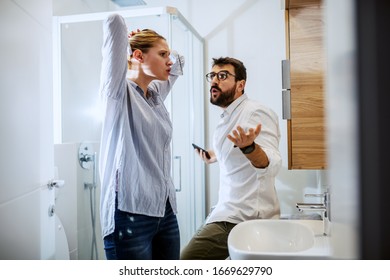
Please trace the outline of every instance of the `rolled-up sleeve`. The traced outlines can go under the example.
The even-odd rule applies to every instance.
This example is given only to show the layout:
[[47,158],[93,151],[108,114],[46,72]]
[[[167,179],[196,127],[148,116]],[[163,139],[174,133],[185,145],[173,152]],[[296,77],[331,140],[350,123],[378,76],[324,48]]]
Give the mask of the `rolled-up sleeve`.
[[180,55],[176,51],[172,51],[171,55],[173,56],[175,61],[171,68],[170,74],[167,81],[154,80],[150,85],[150,86],[154,91],[158,92],[162,99],[165,100],[171,89],[176,81],[180,75],[183,75],[184,60],[184,56]]
[[268,167],[264,168],[256,168],[258,175],[267,174],[272,176],[276,176],[280,169],[282,164],[282,160],[281,155],[279,150],[280,132],[277,114],[270,110],[258,110],[253,113],[250,119],[251,122],[253,122],[252,127],[255,127],[259,123],[263,124],[262,125],[261,131],[255,142],[261,147],[268,157],[269,163]]

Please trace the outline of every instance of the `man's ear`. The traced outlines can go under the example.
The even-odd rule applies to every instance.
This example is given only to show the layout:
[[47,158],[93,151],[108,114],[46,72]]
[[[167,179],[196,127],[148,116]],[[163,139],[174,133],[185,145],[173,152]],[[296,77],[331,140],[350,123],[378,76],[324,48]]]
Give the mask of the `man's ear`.
[[241,80],[240,82],[239,80],[238,88],[240,91],[241,92],[244,90],[246,81],[245,80]]
[[135,50],[134,50],[132,55],[133,57],[134,58],[140,62],[143,62],[143,54],[141,50],[137,49]]

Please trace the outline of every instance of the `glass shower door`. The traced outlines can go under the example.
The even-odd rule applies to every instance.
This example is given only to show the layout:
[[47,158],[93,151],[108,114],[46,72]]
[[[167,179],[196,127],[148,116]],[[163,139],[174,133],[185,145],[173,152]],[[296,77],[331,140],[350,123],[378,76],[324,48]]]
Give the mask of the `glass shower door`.
[[[170,96],[171,100],[171,106],[170,110],[173,126],[173,138],[172,142],[173,160],[173,177],[177,192],[177,199],[179,210],[178,216],[181,233],[181,239],[182,246],[185,246],[196,230],[204,222],[204,175],[205,164],[195,153],[191,143],[204,146],[204,113],[203,106],[204,102],[203,55],[203,42],[198,38],[195,35],[181,19],[174,15],[171,15],[171,48],[178,51],[185,56],[185,60],[184,75],[178,79],[174,87]],[[200,212],[200,215],[194,215],[196,211]],[[199,211],[200,206],[203,211]]]

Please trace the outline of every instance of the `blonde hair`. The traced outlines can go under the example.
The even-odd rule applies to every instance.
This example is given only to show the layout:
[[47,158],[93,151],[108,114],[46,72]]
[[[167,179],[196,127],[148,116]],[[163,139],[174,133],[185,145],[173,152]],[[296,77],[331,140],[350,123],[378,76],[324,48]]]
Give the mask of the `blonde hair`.
[[[146,53],[150,50],[149,49],[153,47],[157,41],[162,40],[166,40],[164,37],[153,30],[149,29],[143,29],[142,31],[138,32],[129,38],[129,45],[131,50],[133,51],[137,49],[143,51],[141,52]],[[130,70],[131,64],[131,59],[132,55],[131,53],[128,57],[128,67]]]

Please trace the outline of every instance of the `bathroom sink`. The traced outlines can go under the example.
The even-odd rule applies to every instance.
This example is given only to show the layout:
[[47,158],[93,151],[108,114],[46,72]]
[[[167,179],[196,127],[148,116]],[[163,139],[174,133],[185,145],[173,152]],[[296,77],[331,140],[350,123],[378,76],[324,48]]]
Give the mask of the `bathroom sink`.
[[323,235],[323,222],[320,220],[290,220],[261,219],[253,220],[243,222],[234,227],[228,237],[228,246],[230,259],[235,260],[258,259],[323,259],[330,258],[330,242],[329,237]]

